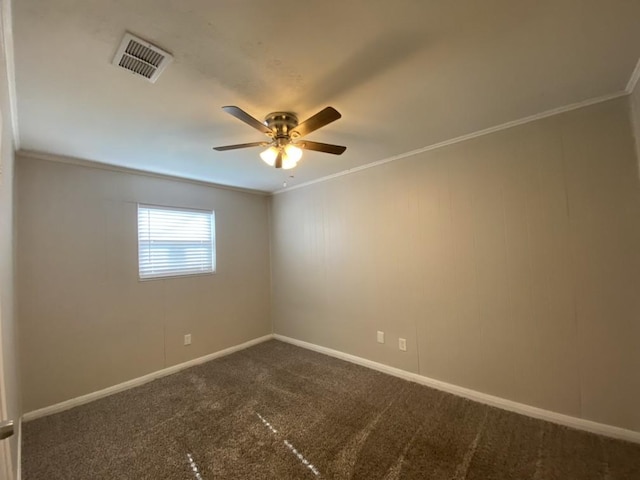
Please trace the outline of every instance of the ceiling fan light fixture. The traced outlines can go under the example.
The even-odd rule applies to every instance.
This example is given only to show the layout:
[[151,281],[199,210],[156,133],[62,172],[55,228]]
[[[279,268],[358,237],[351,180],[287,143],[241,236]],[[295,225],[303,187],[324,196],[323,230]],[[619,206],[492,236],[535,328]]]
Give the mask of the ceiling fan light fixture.
[[268,166],[275,166],[276,161],[279,151],[282,151],[282,168],[286,170],[294,168],[302,156],[302,151],[299,147],[289,144],[284,147],[271,146],[259,154],[261,158]]
[[270,142],[256,142],[215,147],[215,151],[224,151],[252,147],[270,145],[267,149],[260,153],[261,159],[269,166],[286,170],[294,168],[302,157],[304,149],[339,155],[345,151],[347,147],[316,142],[305,141],[297,145],[292,142],[341,118],[340,113],[332,107],[327,107],[303,122],[299,123],[296,114],[289,112],[272,112],[261,122],[236,106],[223,106],[223,110],[241,121],[265,134],[270,138]]

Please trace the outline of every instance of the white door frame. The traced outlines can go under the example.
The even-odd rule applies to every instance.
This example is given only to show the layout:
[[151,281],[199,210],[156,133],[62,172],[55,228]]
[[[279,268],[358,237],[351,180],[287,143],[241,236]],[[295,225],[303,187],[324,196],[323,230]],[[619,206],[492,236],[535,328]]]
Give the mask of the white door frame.
[[[8,420],[8,414],[7,410],[4,368],[3,338],[2,333],[2,309],[0,303],[0,420]],[[9,443],[9,439],[0,440],[0,480],[11,480],[13,473],[11,453]]]
[[[8,38],[12,44],[11,29],[11,0],[0,0],[0,43],[2,47],[1,56],[5,64],[1,70],[6,74],[7,48],[7,44]],[[8,420],[5,374],[3,343],[2,320],[2,300],[0,297],[0,420]],[[12,458],[10,446],[10,439],[0,440],[0,480],[9,480],[13,479],[13,471]],[[3,127],[1,114],[7,112],[0,112],[0,141],[1,143]],[[5,179],[0,179],[0,181],[8,181]],[[10,438],[15,438],[16,433]],[[0,152],[2,151],[0,144]]]

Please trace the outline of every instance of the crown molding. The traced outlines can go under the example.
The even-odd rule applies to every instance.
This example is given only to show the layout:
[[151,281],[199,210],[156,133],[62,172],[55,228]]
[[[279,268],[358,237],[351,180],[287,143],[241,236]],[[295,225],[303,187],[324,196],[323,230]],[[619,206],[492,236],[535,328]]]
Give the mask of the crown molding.
[[632,94],[640,78],[640,58],[639,58],[634,70],[632,73],[630,78],[624,91],[628,94]]
[[157,173],[145,170],[137,169],[109,164],[95,161],[60,155],[42,152],[23,150],[16,151],[16,158],[21,157],[79,166],[108,171],[143,176],[160,179],[176,181],[202,186],[262,196],[270,196],[270,192],[245,188],[231,186],[168,174]]
[[469,140],[494,133],[538,120],[608,101],[628,95],[627,91],[625,90],[568,105],[553,109],[512,121],[440,142],[380,160],[356,167],[333,174],[274,191],[273,195],[279,194],[323,182],[395,161]]
[[5,0],[2,4],[2,36],[3,52],[5,63],[9,102],[9,106],[14,145],[14,150],[19,150],[20,142],[17,103],[17,98],[15,77],[14,44],[12,22],[12,0]]

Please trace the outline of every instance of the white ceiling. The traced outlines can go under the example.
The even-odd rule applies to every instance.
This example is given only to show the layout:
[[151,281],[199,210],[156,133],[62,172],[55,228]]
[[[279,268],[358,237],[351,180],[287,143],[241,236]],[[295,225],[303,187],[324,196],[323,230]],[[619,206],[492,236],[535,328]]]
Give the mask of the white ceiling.
[[[285,179],[294,185],[544,111],[624,90],[640,55],[640,0],[540,0],[534,1],[478,0],[313,0],[225,0],[14,0],[14,34],[19,130],[21,149],[56,154],[228,185],[267,191],[280,190]],[[211,146],[258,141],[266,137],[220,110],[222,105],[237,105],[261,120],[270,111],[287,110],[306,118],[329,104],[339,110],[344,118],[309,135],[309,140],[346,145],[349,149],[341,157],[307,151],[296,170],[284,171],[270,168],[258,158],[259,148],[218,153]],[[111,65],[111,60],[126,30],[170,51],[176,57],[154,85]]]

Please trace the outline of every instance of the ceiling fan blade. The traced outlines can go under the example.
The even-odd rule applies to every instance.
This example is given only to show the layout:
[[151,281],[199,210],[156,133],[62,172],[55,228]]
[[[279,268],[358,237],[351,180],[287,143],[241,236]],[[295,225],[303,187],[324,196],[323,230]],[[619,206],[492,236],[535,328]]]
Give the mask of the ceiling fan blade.
[[251,142],[253,143],[248,143],[232,145],[223,146],[217,147],[213,147],[214,150],[219,151],[223,151],[239,149],[253,147],[261,146],[265,146],[269,144],[266,142]]
[[347,147],[330,144],[308,141],[301,141],[295,145],[303,149],[317,151],[337,155],[341,155],[345,150],[346,152]]
[[275,163],[275,168],[282,168],[282,164],[283,156],[282,151],[279,151],[276,158]]
[[341,114],[332,107],[327,107],[295,127],[294,132],[297,132],[300,137],[304,136],[318,129],[327,125],[332,122],[341,118]]
[[273,131],[261,122],[250,115],[238,107],[236,106],[225,106],[221,108],[226,112],[240,120],[265,134],[269,135],[273,135]]

